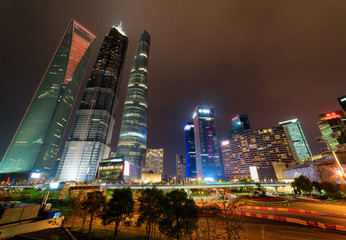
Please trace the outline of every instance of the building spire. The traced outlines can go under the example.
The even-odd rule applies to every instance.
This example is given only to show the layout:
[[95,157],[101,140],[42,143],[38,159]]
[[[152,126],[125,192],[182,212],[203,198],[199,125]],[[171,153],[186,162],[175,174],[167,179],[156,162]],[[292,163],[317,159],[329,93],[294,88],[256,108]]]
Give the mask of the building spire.
[[115,27],[119,32],[120,33],[125,36],[126,36],[125,32],[123,31],[122,22],[122,20],[119,25],[116,27]]

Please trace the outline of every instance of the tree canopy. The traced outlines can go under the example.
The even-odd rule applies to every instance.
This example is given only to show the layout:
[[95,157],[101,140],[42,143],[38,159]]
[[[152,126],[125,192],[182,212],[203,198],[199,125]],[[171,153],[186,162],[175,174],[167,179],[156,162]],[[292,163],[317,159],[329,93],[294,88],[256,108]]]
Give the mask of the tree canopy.
[[165,234],[170,238],[180,239],[183,237],[190,236],[197,227],[197,224],[199,216],[199,212],[198,208],[193,199],[189,198],[184,190],[174,190],[166,194],[163,204],[164,208],[163,215],[159,223],[159,227],[161,232]]
[[119,228],[120,223],[122,222],[126,224],[130,224],[130,219],[131,221],[134,206],[134,202],[132,194],[132,190],[129,188],[124,188],[120,189],[114,189],[113,192],[112,197],[108,203],[107,203],[102,216],[103,225],[107,225],[115,222],[114,235],[114,239],[116,239]]

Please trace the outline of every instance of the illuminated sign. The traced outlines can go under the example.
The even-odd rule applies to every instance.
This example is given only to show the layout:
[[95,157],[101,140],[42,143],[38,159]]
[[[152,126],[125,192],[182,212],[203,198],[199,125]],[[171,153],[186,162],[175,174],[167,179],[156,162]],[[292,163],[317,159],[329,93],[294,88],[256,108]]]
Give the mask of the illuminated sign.
[[121,157],[120,159],[112,159],[111,162],[122,162],[123,161]]
[[336,112],[332,112],[330,113],[326,113],[326,114],[324,118],[324,120],[328,120],[337,118],[341,118],[341,116],[340,115],[335,113]]
[[40,178],[40,173],[32,173],[31,176],[31,178],[36,179]]
[[124,176],[129,176],[130,174],[130,166],[129,162],[125,161],[124,164]]
[[196,111],[193,115],[193,117],[194,119],[196,115]]
[[222,146],[224,146],[229,145],[229,141],[227,140],[222,142]]
[[232,121],[234,121],[238,119],[238,116],[237,116],[233,118],[232,117]]
[[346,97],[342,99],[339,101],[342,102],[346,101]]
[[209,109],[199,109],[199,111],[197,112],[202,113],[208,113],[209,115],[210,111]]

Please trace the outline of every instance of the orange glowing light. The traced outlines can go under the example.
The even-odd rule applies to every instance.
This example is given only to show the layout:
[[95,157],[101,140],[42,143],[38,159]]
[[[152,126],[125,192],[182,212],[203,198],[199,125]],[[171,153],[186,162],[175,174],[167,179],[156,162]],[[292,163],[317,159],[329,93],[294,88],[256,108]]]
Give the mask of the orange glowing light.
[[324,118],[324,120],[328,120],[337,118],[341,118],[341,116],[340,115],[335,113],[336,112],[332,112],[330,113],[326,113],[326,114]]

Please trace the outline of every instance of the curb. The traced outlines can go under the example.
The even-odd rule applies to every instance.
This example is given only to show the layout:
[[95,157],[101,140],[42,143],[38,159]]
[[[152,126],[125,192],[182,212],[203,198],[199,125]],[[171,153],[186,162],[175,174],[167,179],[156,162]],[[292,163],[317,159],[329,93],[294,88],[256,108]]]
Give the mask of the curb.
[[314,227],[331,230],[336,230],[346,232],[346,226],[339,225],[333,224],[327,224],[319,222],[302,220],[302,219],[284,217],[271,215],[264,214],[260,214],[245,212],[240,212],[234,211],[231,213],[235,214],[239,214],[239,215],[252,217],[268,219],[274,220],[299,224],[301,225]]

